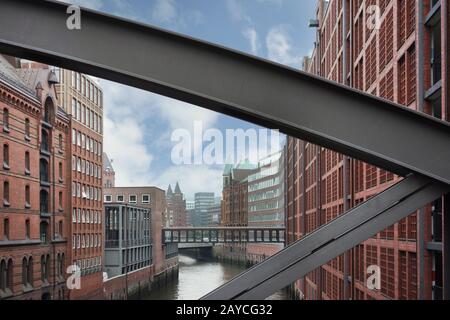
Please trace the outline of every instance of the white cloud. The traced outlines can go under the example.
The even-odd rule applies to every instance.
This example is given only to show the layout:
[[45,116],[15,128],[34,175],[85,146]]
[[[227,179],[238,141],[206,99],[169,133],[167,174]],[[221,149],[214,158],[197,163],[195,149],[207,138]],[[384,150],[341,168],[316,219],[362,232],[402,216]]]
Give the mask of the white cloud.
[[190,165],[188,166],[173,166],[167,169],[154,180],[156,185],[165,190],[170,183],[172,186],[178,181],[180,184],[180,188],[187,198],[192,198],[196,192],[214,192],[217,196],[221,196],[222,192],[222,170],[206,166],[198,166]]
[[234,21],[241,22],[245,22],[251,24],[251,19],[247,14],[238,0],[227,0],[226,2],[226,6],[229,13],[231,17]]
[[134,186],[147,185],[151,183],[149,174],[151,163],[153,158],[146,146],[144,140],[144,127],[137,122],[135,118],[125,118],[118,121],[107,118],[104,121],[104,149],[113,161],[113,165],[116,172],[116,182],[118,186]]
[[260,48],[260,44],[258,35],[257,31],[253,28],[250,27],[245,29],[242,32],[243,36],[249,41],[250,47],[253,54],[258,54]]
[[103,0],[65,0],[62,2],[69,3],[75,5],[77,5],[81,7],[88,8],[95,10],[99,10],[100,9],[103,7]]
[[177,12],[174,1],[172,0],[157,0],[153,8],[152,15],[152,20],[157,22],[164,23],[170,23],[174,22],[177,16]]
[[293,43],[286,26],[281,25],[271,28],[267,35],[266,39],[266,43],[268,55],[268,59],[269,59],[282,64],[294,66],[298,66],[301,60],[301,56],[295,52],[295,48],[293,47]]

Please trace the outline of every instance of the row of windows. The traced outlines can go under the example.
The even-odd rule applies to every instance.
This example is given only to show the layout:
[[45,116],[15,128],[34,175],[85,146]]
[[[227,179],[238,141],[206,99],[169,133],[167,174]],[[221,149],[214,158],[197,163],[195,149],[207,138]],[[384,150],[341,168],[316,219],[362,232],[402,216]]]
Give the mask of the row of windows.
[[[4,108],[3,113],[3,131],[7,133],[10,131],[10,121],[9,110],[6,108]],[[25,120],[25,124],[24,137],[26,141],[29,141],[30,139],[30,122],[29,118],[26,118]]]
[[102,154],[102,144],[101,142],[97,142],[95,139],[91,138],[83,133],[74,129],[72,129],[72,144],[80,147],[95,154],[96,155],[101,156]]
[[249,184],[248,189],[249,192],[271,187],[276,185],[280,184],[280,179],[279,177],[275,177],[275,178],[262,181],[258,183],[253,184]]
[[274,213],[276,214],[272,214],[260,215],[261,214],[255,215],[249,215],[248,220],[248,222],[259,222],[274,221],[278,221],[283,222],[284,220],[284,214],[282,213]]
[[280,208],[280,204],[279,201],[270,201],[272,202],[267,202],[261,203],[254,205],[249,206],[249,212],[256,212],[260,211],[271,210]]
[[[141,203],[144,204],[149,204],[150,202],[150,195],[148,194],[143,194],[141,197]],[[137,203],[138,201],[138,196],[134,194],[128,196],[128,202],[131,203]],[[113,196],[111,195],[105,195],[104,198],[104,202],[108,203],[113,202]],[[123,195],[116,195],[116,202],[125,202],[125,196]]]
[[100,179],[102,177],[101,172],[101,166],[84,159],[80,157],[72,156],[72,169],[73,171],[77,171],[83,174],[85,174],[92,177]]
[[91,101],[100,106],[102,105],[102,92],[85,76],[79,73],[72,71],[71,74],[71,86],[74,88]]
[[272,199],[280,196],[281,194],[281,190],[280,188],[276,188],[278,189],[266,191],[253,194],[250,194],[248,198],[248,202],[254,202],[264,200]]
[[[49,182],[48,162],[44,159],[40,159],[40,179],[43,181]],[[3,144],[3,170],[10,170],[10,149],[8,144]],[[25,151],[24,156],[24,175],[31,175],[30,166],[30,153],[27,151]],[[63,182],[63,166],[62,162],[58,162],[58,172],[59,182]]]
[[102,116],[99,115],[88,107],[82,103],[74,98],[72,100],[72,114],[74,118],[96,132],[101,134],[103,130]]
[[82,270],[86,270],[87,269],[96,267],[101,266],[102,262],[102,257],[100,256],[91,258],[85,259],[83,259],[75,261],[75,265]]
[[73,182],[72,185],[72,196],[84,199],[91,200],[99,201],[102,199],[101,194],[101,188],[91,186],[79,183]]
[[72,214],[72,222],[77,223],[97,224],[101,224],[102,217],[101,216],[101,211],[99,211],[87,209],[74,208]]
[[101,247],[101,244],[102,238],[101,234],[74,234],[72,240],[72,248],[74,249],[87,248],[96,248]]
[[[13,272],[14,264],[11,258],[7,260],[2,259],[0,263],[0,291],[5,292],[13,292]],[[22,284],[25,286],[34,286],[33,269],[33,257],[24,257],[22,260]],[[41,281],[47,282],[50,275],[50,271],[51,263],[50,255],[42,255],[40,260],[41,274]],[[64,273],[64,267],[65,253],[57,253],[57,260],[56,275],[61,277]]]

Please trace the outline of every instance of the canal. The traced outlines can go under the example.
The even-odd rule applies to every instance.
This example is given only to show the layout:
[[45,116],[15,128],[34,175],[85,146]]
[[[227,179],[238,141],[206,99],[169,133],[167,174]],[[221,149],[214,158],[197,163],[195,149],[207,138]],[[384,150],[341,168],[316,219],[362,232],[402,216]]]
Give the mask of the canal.
[[[245,270],[244,266],[230,264],[213,260],[209,261],[201,261],[180,254],[179,259],[179,276],[178,281],[174,280],[174,282],[162,288],[155,288],[153,292],[142,299],[146,300],[196,300],[203,296]],[[274,300],[281,300],[288,299],[288,296],[283,290],[268,298]]]

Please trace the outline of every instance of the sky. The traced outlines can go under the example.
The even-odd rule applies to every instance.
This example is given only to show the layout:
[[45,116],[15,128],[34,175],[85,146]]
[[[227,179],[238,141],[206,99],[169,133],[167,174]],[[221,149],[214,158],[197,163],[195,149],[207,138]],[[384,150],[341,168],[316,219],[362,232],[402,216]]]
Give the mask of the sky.
[[[194,134],[194,124],[200,120],[204,129],[213,128],[225,134],[225,129],[261,129],[261,127],[243,121],[182,102],[123,85],[100,79],[99,83],[104,93],[104,150],[113,161],[117,186],[157,186],[163,189],[178,182],[187,199],[192,199],[195,192],[209,191],[221,196],[223,165],[208,165],[204,164],[178,165],[173,162],[171,154],[177,142],[171,139],[175,130],[182,129]],[[300,68],[302,57],[311,54],[315,35],[313,29],[308,28],[308,20],[314,17],[316,0],[68,0],[64,1],[85,7],[149,24],[248,53],[296,68]],[[251,153],[258,150],[247,150]]]

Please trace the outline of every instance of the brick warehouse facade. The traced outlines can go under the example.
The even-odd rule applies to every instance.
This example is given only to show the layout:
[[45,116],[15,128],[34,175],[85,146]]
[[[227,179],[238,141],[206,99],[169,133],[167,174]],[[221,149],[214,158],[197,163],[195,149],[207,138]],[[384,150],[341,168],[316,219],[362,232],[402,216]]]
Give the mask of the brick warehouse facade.
[[[377,0],[319,0],[317,8],[317,18],[310,24],[318,29],[313,55],[304,61],[305,70],[429,114],[443,120],[449,121],[448,96],[448,66],[442,57],[448,57],[448,28],[449,10],[447,1]],[[441,198],[399,222],[299,280],[294,284],[295,292],[303,299],[442,299],[444,283],[449,281],[448,269],[444,269],[444,263],[449,263],[448,244],[448,219],[443,219],[444,206]],[[288,137],[286,148],[286,224],[289,244],[306,235],[325,223],[397,182],[399,178],[388,172],[306,142]],[[369,290],[366,286],[367,268],[370,264],[381,267],[381,290]],[[373,8],[380,10],[380,24],[373,23]]]
[[177,181],[174,192],[169,184],[166,194],[166,202],[167,210],[163,225],[170,227],[186,227],[186,201],[182,192],[179,186],[179,184]]
[[0,134],[3,152],[1,158],[0,186],[3,199],[0,211],[0,299],[63,299],[67,297],[67,290],[65,284],[65,262],[67,255],[67,242],[68,234],[67,213],[70,207],[68,199],[69,181],[68,169],[69,147],[68,141],[70,117],[58,106],[55,88],[57,78],[54,72],[45,66],[35,69],[11,57],[0,56],[0,97],[2,130]]
[[71,117],[70,139],[71,179],[71,200],[69,234],[69,248],[68,263],[78,266],[81,270],[81,289],[70,290],[70,299],[98,299],[103,297],[103,258],[104,238],[102,189],[103,191],[102,177],[103,153],[102,149],[103,141],[103,92],[95,80],[86,75],[73,71],[61,69],[56,69],[59,79],[57,89],[60,105]]

